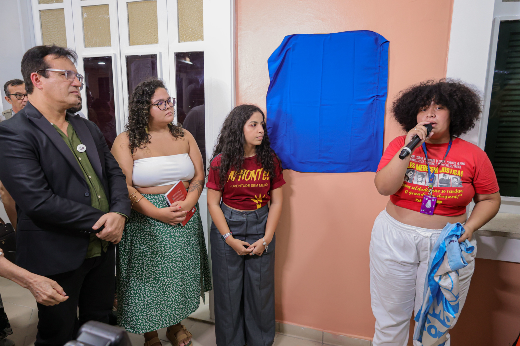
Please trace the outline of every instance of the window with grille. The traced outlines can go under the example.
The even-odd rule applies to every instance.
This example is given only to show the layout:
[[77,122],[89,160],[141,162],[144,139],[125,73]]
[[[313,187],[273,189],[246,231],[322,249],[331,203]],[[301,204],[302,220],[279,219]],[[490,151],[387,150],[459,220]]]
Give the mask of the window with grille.
[[520,197],[520,20],[500,21],[497,45],[489,111],[485,150],[491,161],[496,173],[502,196]]

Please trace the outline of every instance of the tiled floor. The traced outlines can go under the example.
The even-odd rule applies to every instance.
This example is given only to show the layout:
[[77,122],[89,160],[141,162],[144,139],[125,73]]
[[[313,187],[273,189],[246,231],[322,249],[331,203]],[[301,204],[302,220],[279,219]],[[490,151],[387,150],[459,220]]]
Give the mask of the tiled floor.
[[[193,346],[216,346],[214,331],[214,325],[189,319],[183,321],[183,323],[190,331],[193,335]],[[276,334],[274,346],[320,346],[325,344],[305,339],[302,339],[281,334]],[[133,346],[141,346],[144,342],[144,338],[139,335],[131,334],[130,337]],[[165,329],[159,331],[159,337],[162,341],[163,346],[168,346],[172,345],[167,340],[165,334]]]
[[[36,302],[29,291],[4,278],[0,278],[0,292],[4,305],[5,310],[9,318],[14,333],[8,338],[14,341],[17,346],[28,346],[33,345],[36,337],[37,313]],[[216,346],[214,331],[214,325],[212,324],[192,319],[187,319],[182,322],[193,335],[193,346]],[[327,345],[320,342],[299,338],[277,333],[275,339],[274,346],[312,346]],[[133,346],[140,346],[144,344],[144,339],[142,335],[130,334],[130,338]],[[163,346],[171,346],[165,335],[166,330],[164,329],[159,331],[159,337],[163,342]]]
[[34,343],[36,335],[37,315],[37,309],[35,300],[29,291],[6,279],[0,277],[0,293],[4,306],[5,311],[9,318],[13,333],[9,338],[14,341],[16,345],[21,346],[30,345]]

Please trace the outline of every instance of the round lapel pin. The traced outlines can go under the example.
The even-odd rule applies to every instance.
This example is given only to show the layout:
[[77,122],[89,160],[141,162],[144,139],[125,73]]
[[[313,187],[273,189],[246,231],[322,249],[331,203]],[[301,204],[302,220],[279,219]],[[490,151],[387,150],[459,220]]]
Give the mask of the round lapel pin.
[[77,151],[81,153],[85,152],[86,150],[86,146],[83,144],[79,144],[77,147]]

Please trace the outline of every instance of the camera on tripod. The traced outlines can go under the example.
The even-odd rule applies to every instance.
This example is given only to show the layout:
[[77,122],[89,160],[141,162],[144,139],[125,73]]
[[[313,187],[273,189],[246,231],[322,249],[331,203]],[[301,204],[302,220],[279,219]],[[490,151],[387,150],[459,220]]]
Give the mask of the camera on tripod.
[[91,321],[84,324],[79,330],[77,339],[66,343],[65,346],[131,346],[130,340],[126,331],[122,328],[105,324],[100,322]]

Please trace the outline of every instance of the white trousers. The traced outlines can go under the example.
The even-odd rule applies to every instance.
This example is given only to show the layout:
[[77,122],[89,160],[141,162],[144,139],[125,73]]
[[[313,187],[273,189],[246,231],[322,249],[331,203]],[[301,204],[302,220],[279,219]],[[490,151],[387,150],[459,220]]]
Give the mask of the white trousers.
[[[431,250],[442,230],[427,229],[404,224],[394,219],[384,209],[376,219],[372,231],[370,247],[370,285],[372,310],[376,320],[373,346],[406,346],[409,338],[410,319],[413,311],[417,314],[422,302],[425,282]],[[474,270],[475,260],[459,271],[460,283],[460,311],[464,305]],[[450,345],[448,332],[445,339],[445,346]],[[414,341],[414,346],[423,346],[420,342]],[[470,242],[476,247],[476,243],[474,239]],[[452,326],[456,323],[458,316]]]

